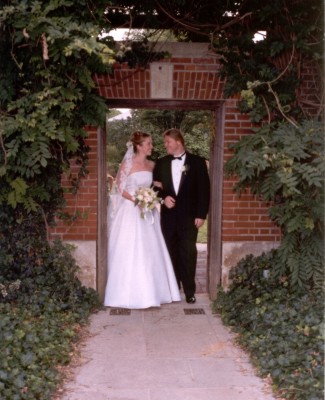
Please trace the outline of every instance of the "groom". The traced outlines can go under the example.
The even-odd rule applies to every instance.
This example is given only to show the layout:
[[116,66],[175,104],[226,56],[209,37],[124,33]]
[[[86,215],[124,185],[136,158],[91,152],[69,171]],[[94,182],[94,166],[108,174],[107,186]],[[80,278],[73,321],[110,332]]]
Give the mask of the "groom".
[[168,155],[159,159],[156,164],[153,174],[153,179],[161,197],[165,200],[161,210],[161,227],[172,262],[179,287],[183,287],[187,303],[195,303],[195,279],[197,256],[196,242],[199,228],[204,224],[209,208],[210,186],[206,163],[204,159],[185,150],[184,138],[180,130],[174,128],[168,130],[163,133],[165,147]]

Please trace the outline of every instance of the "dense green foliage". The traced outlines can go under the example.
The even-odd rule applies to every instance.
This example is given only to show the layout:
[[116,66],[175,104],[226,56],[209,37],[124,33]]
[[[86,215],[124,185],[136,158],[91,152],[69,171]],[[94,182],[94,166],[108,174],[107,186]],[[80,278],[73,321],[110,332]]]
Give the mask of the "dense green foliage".
[[[51,244],[44,240],[46,229],[44,224],[42,215],[34,215],[26,218],[17,226],[15,218],[11,213],[6,213],[5,209],[0,215],[0,224],[3,228],[0,237],[0,253],[2,256],[0,260],[0,281],[5,285],[16,280],[21,280],[19,292],[19,299],[26,304],[38,302],[41,307],[42,302],[49,298],[58,303],[60,303],[64,310],[67,302],[67,308],[74,306],[74,302],[79,302],[82,296],[83,290],[79,281],[75,279],[78,268],[75,262],[69,254],[69,248],[64,248],[59,242]],[[17,301],[14,297],[9,296],[8,300]]]
[[35,220],[35,216],[23,221],[18,229],[14,218],[8,213],[0,213],[0,224],[7,227],[0,237],[0,306],[0,339],[2,356],[0,360],[0,398],[18,400],[43,400],[50,399],[61,379],[58,367],[69,362],[73,348],[73,343],[77,338],[80,327],[87,319],[90,312],[99,307],[99,300],[94,290],[83,287],[77,277],[78,268],[71,252],[71,248],[58,242],[51,246],[43,240],[45,228],[42,216]]
[[[322,14],[323,4],[318,0],[313,0],[306,5],[303,0],[289,1],[276,0],[271,3],[262,3],[256,0],[227,3],[227,7],[232,8],[232,12],[239,11],[237,22],[229,26],[224,33],[219,33],[214,41],[216,52],[221,55],[222,75],[227,78],[224,92],[227,97],[242,92],[241,111],[249,113],[253,122],[284,120],[296,121],[304,117],[309,117],[321,113],[323,109],[322,94],[321,88],[324,84],[321,62],[322,58],[324,42],[324,30]],[[310,61],[314,61],[314,66],[318,67],[319,76],[315,78],[316,83],[312,99],[307,100],[299,89],[303,77],[302,72],[305,64],[311,65]],[[257,32],[261,33],[260,40],[253,40]]]
[[231,326],[234,331],[238,333],[237,342],[250,352],[251,358],[263,377],[271,376],[276,391],[283,399],[300,400],[320,400],[324,398],[324,296],[322,291],[292,292],[286,278],[278,279],[273,272],[273,268],[277,261],[277,252],[273,251],[258,257],[248,256],[240,261],[230,272],[231,284],[227,292],[220,289],[213,309],[220,314],[224,323]]
[[97,95],[92,75],[96,72],[108,72],[113,55],[110,38],[97,40],[105,22],[104,17],[105,1],[96,2],[96,6],[85,1],[49,0],[47,1],[3,1],[0,10],[0,111],[0,206],[8,204],[13,208],[22,205],[21,211],[34,212],[41,209],[46,219],[51,220],[56,209],[63,205],[63,197],[60,182],[62,172],[68,170],[71,158],[76,158],[80,166],[80,177],[86,173],[87,159],[87,148],[84,142],[86,135],[84,128],[87,124],[103,125],[106,108],[103,100]]
[[47,240],[47,229],[57,212],[64,204],[61,176],[63,171],[68,171],[72,157],[80,166],[79,176],[74,178],[74,189],[78,188],[78,179],[87,173],[87,154],[85,124],[103,125],[106,109],[105,104],[96,93],[92,77],[93,73],[109,71],[112,54],[108,37],[100,42],[97,38],[103,27],[105,2],[96,2],[96,7],[83,1],[50,0],[46,1],[2,1],[0,11],[0,263],[0,339],[2,355],[0,362],[0,398],[18,400],[50,399],[60,378],[57,367],[68,363],[74,341],[80,327],[91,311],[100,305],[95,291],[84,288],[76,277],[77,267],[69,248],[57,243],[50,245]]
[[312,121],[305,121],[296,128],[292,124],[284,123],[274,130],[268,125],[257,130],[255,134],[244,138],[233,146],[234,156],[226,165],[226,171],[230,174],[236,174],[238,181],[234,187],[239,193],[249,187],[253,193],[262,197],[265,201],[270,202],[269,214],[271,218],[281,229],[283,237],[279,250],[279,258],[274,267],[277,274],[281,276],[289,275],[292,286],[309,286],[315,284],[322,285],[324,274],[323,266],[324,254],[324,244],[323,240],[324,228],[324,183],[325,161],[323,153],[324,147],[324,139],[323,124]]
[[0,304],[0,333],[2,356],[0,362],[0,399],[10,399],[49,400],[55,389],[60,377],[55,367],[67,364],[70,358],[70,353],[72,349],[72,341],[76,337],[79,317],[71,312],[64,312],[48,299],[44,306],[42,315],[36,315],[31,305],[21,306],[13,306],[9,304]]

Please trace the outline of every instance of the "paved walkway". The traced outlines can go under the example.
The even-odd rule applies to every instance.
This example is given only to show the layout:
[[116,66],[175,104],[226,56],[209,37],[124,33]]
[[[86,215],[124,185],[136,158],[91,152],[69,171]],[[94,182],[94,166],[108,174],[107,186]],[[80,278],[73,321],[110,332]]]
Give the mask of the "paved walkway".
[[245,353],[233,344],[233,335],[222,324],[220,318],[211,312],[211,305],[207,294],[203,292],[204,282],[204,261],[198,271],[198,286],[197,302],[192,306],[183,301],[145,310],[123,310],[108,308],[92,316],[88,336],[81,350],[80,365],[73,370],[72,380],[65,385],[62,400],[235,400],[275,400],[268,386],[255,373]]

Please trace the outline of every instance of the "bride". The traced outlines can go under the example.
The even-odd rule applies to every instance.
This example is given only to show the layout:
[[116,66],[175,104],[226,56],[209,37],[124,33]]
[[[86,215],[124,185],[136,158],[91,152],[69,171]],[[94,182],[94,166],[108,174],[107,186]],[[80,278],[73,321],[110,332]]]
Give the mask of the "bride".
[[117,201],[109,210],[110,223],[109,228],[108,261],[108,278],[106,287],[104,305],[114,307],[140,309],[159,306],[164,303],[170,303],[181,299],[172,264],[161,232],[159,211],[155,208],[149,211],[149,218],[144,218],[139,207],[135,203],[135,193],[137,189],[151,186],[154,163],[146,158],[151,155],[153,146],[151,136],[146,133],[135,131],[131,137],[131,141],[127,143],[128,149],[124,157],[116,177],[116,187],[118,192]]

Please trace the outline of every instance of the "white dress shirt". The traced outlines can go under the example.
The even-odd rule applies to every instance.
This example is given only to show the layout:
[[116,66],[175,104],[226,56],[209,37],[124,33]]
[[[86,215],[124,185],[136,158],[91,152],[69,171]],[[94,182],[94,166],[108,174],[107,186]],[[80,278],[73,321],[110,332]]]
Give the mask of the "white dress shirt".
[[175,191],[176,194],[178,194],[179,187],[182,175],[184,163],[185,163],[186,153],[182,153],[180,161],[179,159],[173,159],[172,162],[172,176],[173,184]]

